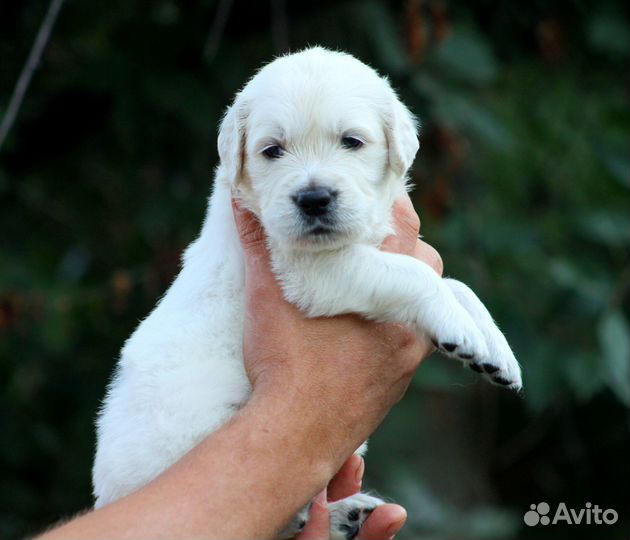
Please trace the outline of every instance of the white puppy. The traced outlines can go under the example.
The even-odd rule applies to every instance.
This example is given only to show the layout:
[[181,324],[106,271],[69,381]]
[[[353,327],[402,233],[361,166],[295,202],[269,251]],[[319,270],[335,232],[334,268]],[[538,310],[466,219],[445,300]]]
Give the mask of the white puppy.
[[[415,120],[390,87],[387,80],[350,55],[316,48],[279,58],[260,70],[237,96],[222,121],[218,141],[220,160],[207,215],[200,235],[185,252],[182,270],[158,305],[127,341],[98,419],[98,440],[93,476],[97,508],[123,496],[148,483],[229,418],[249,396],[250,386],[243,366],[244,260],[232,213],[231,195],[234,191],[260,219],[267,234],[274,270],[288,299],[310,316],[330,316],[353,312],[374,320],[402,322],[431,337],[443,353],[462,360],[497,384],[519,390],[521,383],[520,369],[506,341],[477,297],[463,283],[439,277],[429,266],[411,257],[379,251],[380,242],[392,232],[391,211],[394,200],[405,192],[406,175],[418,149]],[[381,501],[362,494],[334,505],[331,538],[351,539],[368,512]]]

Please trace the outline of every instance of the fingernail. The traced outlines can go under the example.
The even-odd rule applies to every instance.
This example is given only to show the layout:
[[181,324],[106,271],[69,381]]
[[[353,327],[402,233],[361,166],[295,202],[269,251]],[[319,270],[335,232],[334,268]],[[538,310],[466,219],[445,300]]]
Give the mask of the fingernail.
[[364,459],[360,456],[359,457],[359,463],[356,469],[355,474],[355,480],[356,484],[361,485],[364,473],[365,467],[365,463]]
[[400,517],[390,525],[387,529],[385,533],[385,538],[392,538],[401,530],[405,523],[407,518],[407,514],[405,510],[401,507]]

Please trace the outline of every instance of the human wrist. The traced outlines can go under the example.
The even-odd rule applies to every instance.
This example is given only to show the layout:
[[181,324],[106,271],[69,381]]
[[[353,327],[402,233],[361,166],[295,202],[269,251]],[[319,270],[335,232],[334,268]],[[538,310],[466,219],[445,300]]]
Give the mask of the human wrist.
[[343,420],[328,400],[316,395],[315,389],[308,385],[267,381],[254,388],[252,397],[241,413],[256,418],[254,424],[258,430],[264,430],[272,442],[284,440],[288,452],[284,457],[306,468],[310,481],[314,486],[322,489],[343,463],[363,441],[359,436],[354,443],[352,434]]

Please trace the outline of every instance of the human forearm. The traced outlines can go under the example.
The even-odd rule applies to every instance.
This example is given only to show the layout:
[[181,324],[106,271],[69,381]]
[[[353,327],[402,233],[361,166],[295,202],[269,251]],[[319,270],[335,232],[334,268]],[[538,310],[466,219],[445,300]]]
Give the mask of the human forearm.
[[155,481],[129,496],[99,510],[87,514],[45,534],[41,538],[101,538],[106,530],[108,538],[182,538],[271,538],[309,500],[324,487],[344,459],[332,455],[331,446],[342,433],[336,428],[334,433],[328,429],[328,423],[318,420],[317,412],[305,406],[306,400],[287,400],[270,393],[255,396],[233,420],[207,438]]

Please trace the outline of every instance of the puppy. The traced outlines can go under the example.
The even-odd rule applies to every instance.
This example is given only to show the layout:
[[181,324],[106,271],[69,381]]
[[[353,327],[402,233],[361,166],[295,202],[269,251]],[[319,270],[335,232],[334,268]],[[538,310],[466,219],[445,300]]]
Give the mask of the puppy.
[[[97,421],[98,440],[93,473],[95,507],[103,506],[145,485],[229,419],[250,394],[250,385],[243,366],[244,260],[230,205],[233,192],[258,216],[266,231],[274,270],[286,298],[311,317],[356,313],[373,320],[401,322],[430,337],[441,352],[465,363],[496,384],[517,390],[521,387],[520,369],[506,341],[480,300],[462,282],[440,278],[429,266],[411,257],[379,251],[378,246],[392,232],[391,212],[394,200],[406,191],[406,176],[419,147],[416,122],[385,79],[352,56],[316,47],[276,59],[258,72],[239,93],[223,118],[218,138],[219,161],[207,215],[199,237],[185,251],[182,270],[151,314],[140,324],[125,345]],[[363,493],[332,505],[331,539],[353,539],[364,518],[382,501]],[[294,536],[308,512],[306,508],[282,536]]]

